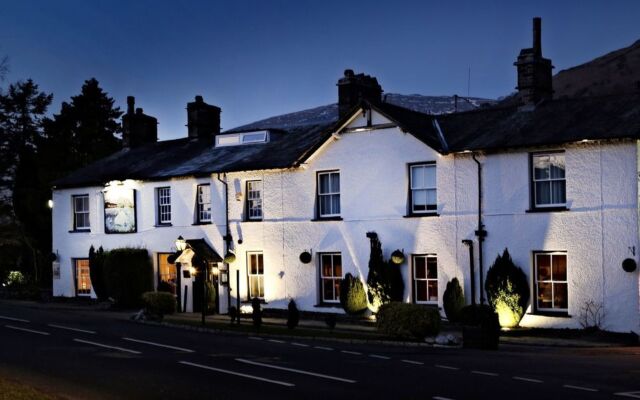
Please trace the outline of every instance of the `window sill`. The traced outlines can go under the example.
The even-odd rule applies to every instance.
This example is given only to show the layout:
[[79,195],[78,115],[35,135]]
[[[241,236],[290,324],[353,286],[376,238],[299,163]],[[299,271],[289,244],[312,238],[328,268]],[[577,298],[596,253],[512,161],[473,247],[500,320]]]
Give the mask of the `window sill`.
[[262,217],[261,219],[243,219],[242,222],[245,223],[259,222],[263,222],[263,221]]
[[204,221],[202,222],[197,222],[192,224],[192,226],[209,225],[210,225],[213,223],[209,221]]
[[567,313],[569,312],[565,311],[560,311],[556,312],[550,311],[537,311],[529,313],[525,315],[540,316],[548,317],[565,318],[571,318],[573,317]]
[[432,217],[438,217],[441,215],[436,212],[431,212],[433,213],[413,213],[403,216],[405,218],[413,218]]
[[70,230],[67,232],[72,233],[89,233],[92,231],[89,229],[73,229],[75,230]]
[[321,217],[310,220],[313,222],[328,221],[342,221],[343,219],[344,218],[337,216],[339,217]]
[[321,303],[313,306],[313,307],[318,308],[339,308],[341,309],[342,307],[340,303]]
[[570,209],[569,208],[560,206],[561,207],[543,207],[533,208],[526,210],[526,213],[536,213],[555,212],[563,212],[570,211]]
[[161,223],[163,224],[157,224],[153,226],[160,228],[161,227],[170,227],[174,226],[170,223]]

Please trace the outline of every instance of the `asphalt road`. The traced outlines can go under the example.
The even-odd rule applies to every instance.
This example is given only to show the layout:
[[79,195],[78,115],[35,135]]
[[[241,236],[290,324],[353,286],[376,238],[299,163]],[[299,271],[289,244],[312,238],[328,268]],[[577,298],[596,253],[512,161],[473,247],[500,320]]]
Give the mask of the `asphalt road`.
[[93,399],[328,399],[379,399],[565,399],[640,398],[640,348],[572,349],[506,346],[497,351],[368,345],[300,340],[281,340],[260,337],[206,333],[138,324],[123,319],[123,315],[107,312],[49,309],[32,304],[0,301],[0,375],[20,380],[68,398]]

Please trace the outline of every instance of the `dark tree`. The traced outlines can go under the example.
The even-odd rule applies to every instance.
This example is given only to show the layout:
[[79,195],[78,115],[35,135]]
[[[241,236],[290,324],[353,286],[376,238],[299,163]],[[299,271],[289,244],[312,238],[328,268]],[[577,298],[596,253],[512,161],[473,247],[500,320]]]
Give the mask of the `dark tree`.
[[404,285],[401,272],[398,266],[391,262],[384,261],[381,242],[375,232],[369,232],[366,236],[370,239],[371,245],[371,250],[369,264],[369,270],[367,278],[368,294],[369,302],[376,311],[382,304],[386,304],[393,301],[403,301]]

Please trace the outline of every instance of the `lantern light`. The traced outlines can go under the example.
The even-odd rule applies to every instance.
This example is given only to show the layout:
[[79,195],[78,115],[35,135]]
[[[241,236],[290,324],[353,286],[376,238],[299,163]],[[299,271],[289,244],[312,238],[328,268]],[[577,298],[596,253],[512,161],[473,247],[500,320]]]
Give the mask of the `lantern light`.
[[176,250],[180,252],[184,251],[186,248],[187,244],[185,239],[181,236],[179,236],[175,242]]

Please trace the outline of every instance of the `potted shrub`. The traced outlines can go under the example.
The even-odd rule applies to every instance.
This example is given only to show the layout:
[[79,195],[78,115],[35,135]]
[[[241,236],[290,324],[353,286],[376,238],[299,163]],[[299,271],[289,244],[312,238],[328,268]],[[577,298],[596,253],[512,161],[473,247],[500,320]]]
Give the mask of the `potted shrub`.
[[145,310],[145,314],[149,319],[153,319],[161,321],[165,315],[172,314],[175,312],[177,303],[174,295],[166,292],[145,292],[142,296],[142,300]]
[[500,326],[498,316],[490,305],[472,305],[462,308],[460,312],[460,320],[463,326],[463,348],[490,349],[498,349],[499,342]]

